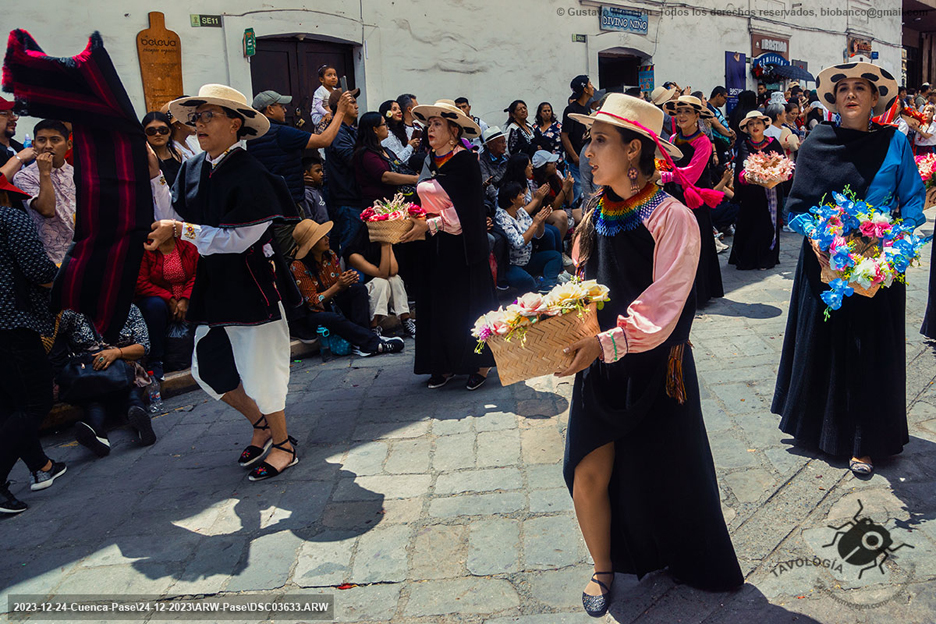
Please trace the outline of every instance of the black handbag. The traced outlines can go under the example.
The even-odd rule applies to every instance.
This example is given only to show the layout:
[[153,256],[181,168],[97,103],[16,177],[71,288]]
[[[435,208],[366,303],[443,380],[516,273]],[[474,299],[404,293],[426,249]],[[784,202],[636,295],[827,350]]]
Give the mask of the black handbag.
[[94,370],[92,354],[87,353],[71,357],[59,373],[57,379],[59,387],[59,399],[63,401],[74,405],[81,404],[117,391],[130,389],[134,385],[135,376],[134,369],[123,360],[116,360],[106,369]]
[[165,373],[190,368],[194,349],[194,331],[184,322],[172,322],[167,330],[164,345],[163,365]]

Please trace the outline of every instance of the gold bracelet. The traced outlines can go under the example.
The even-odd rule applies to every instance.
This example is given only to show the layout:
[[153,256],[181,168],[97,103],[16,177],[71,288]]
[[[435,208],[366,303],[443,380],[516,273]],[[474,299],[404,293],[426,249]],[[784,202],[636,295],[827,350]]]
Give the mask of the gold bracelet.
[[124,357],[122,352],[122,348],[117,347],[120,354],[120,359],[122,360]]

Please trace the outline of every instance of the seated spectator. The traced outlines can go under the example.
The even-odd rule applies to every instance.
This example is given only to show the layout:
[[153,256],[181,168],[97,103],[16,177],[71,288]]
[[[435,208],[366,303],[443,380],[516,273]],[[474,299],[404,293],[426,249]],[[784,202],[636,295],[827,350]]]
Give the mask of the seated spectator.
[[39,427],[53,406],[53,375],[41,337],[53,333],[53,319],[48,306],[48,290],[57,272],[56,267],[47,256],[32,221],[21,209],[12,207],[14,203],[27,196],[0,175],[0,401],[3,407],[0,411],[0,514],[13,514],[25,511],[28,507],[11,493],[7,479],[16,462],[21,458],[31,473],[31,491],[37,491],[51,486],[56,478],[66,471],[65,464],[48,459],[39,438]]
[[401,162],[394,153],[381,144],[388,137],[389,131],[385,118],[376,112],[368,112],[361,116],[358,128],[353,159],[356,179],[361,198],[361,209],[373,205],[375,201],[392,198],[396,193],[402,193],[404,197],[411,200],[415,195],[415,185],[419,178]]
[[17,172],[12,183],[30,196],[26,204],[48,255],[55,264],[61,264],[74,238],[76,203],[76,192],[73,167],[65,161],[65,154],[71,147],[68,130],[62,122],[54,120],[43,120],[35,125],[33,145],[37,154],[35,162]]
[[[506,234],[510,248],[510,266],[506,276],[508,284],[523,293],[533,291],[548,292],[556,283],[563,266],[561,254],[553,250],[533,251],[532,239],[543,237],[546,220],[551,212],[551,208],[547,206],[541,210],[533,217],[524,209],[525,201],[525,190],[518,182],[508,182],[499,190],[496,218],[498,224]],[[542,273],[538,286],[535,277]]]
[[324,178],[324,169],[321,158],[317,154],[303,158],[303,180],[305,191],[304,201],[300,204],[304,218],[308,218],[318,223],[324,223],[330,220],[328,209],[324,196],[323,188]]
[[162,381],[164,377],[163,357],[165,352],[165,338],[170,323],[184,322],[195,280],[198,255],[196,247],[189,242],[171,237],[155,251],[144,251],[136,288],[136,303],[146,322],[150,343],[148,365],[156,381]]
[[[560,239],[564,240],[574,221],[581,221],[581,211],[577,208],[578,214],[574,220],[572,206],[574,179],[569,172],[563,179],[557,172],[557,163],[560,157],[556,154],[541,150],[535,153],[532,159],[533,175],[533,181],[538,189],[542,185],[546,185],[549,189],[543,203],[549,205],[553,211],[550,222],[559,230]],[[566,218],[562,219],[564,213]]]
[[125,415],[132,427],[136,429],[140,443],[145,446],[154,445],[156,438],[149,415],[144,407],[139,388],[149,383],[147,375],[137,362],[149,352],[150,341],[146,323],[138,307],[131,304],[126,323],[120,331],[116,345],[106,344],[98,331],[86,316],[73,310],[65,310],[61,313],[56,343],[50,355],[58,374],[71,358],[83,359],[86,354],[91,354],[93,367],[97,370],[106,369],[122,360],[135,371],[135,379],[130,387],[95,397],[79,405],[84,411],[82,418],[75,426],[76,440],[100,458],[110,454],[111,447],[105,428],[108,416]]
[[507,140],[498,126],[492,126],[482,133],[483,147],[479,154],[479,161],[485,193],[485,203],[489,205],[492,211],[496,209],[497,203],[497,187],[506,170],[508,158],[507,151]]
[[297,246],[295,259],[289,266],[305,302],[304,316],[290,323],[290,331],[301,340],[308,341],[314,337],[318,327],[324,327],[351,343],[357,356],[366,357],[377,354],[401,352],[405,346],[401,338],[383,338],[370,328],[370,307],[367,288],[359,282],[359,275],[356,270],[341,271],[338,257],[329,247],[328,232],[332,229],[333,223],[318,224],[304,219],[296,227],[293,233]]
[[146,114],[142,121],[147,142],[156,154],[159,161],[160,169],[169,185],[173,184],[181,166],[182,156],[173,146],[171,121],[167,115],[157,110]]
[[564,153],[561,138],[561,124],[554,114],[552,106],[549,102],[543,102],[538,106],[535,118],[536,124],[534,128],[535,142],[538,150],[544,150],[552,153],[562,158]]
[[399,268],[393,247],[390,243],[376,243],[370,241],[368,231],[364,228],[344,253],[346,264],[363,275],[368,294],[370,306],[370,326],[378,335],[382,335],[381,322],[390,313],[397,315],[407,336],[415,339],[416,331],[415,320],[411,318],[407,294],[403,280],[399,274]]
[[471,115],[471,107],[469,101],[466,97],[459,97],[454,100],[456,106],[460,109],[479,126],[481,132],[481,136],[475,137],[468,142],[472,145],[472,149],[479,150],[483,147],[483,133],[489,128],[488,124],[476,116]]
[[508,112],[505,131],[508,137],[508,152],[513,155],[520,153],[531,155],[536,149],[533,142],[534,138],[534,128],[527,122],[528,112],[526,104],[521,100],[514,100],[504,112]]
[[[537,185],[533,179],[533,167],[530,157],[523,153],[512,155],[508,161],[507,167],[500,183],[501,188],[509,182],[516,182],[526,189],[524,210],[530,215],[534,215],[546,205],[546,198],[549,192],[548,184]],[[562,252],[562,239],[558,227],[547,220],[545,236],[537,240],[537,247],[545,249],[549,249]],[[550,214],[549,219],[567,222],[567,215],[562,211],[558,216]],[[498,205],[500,205],[500,199],[498,194]]]
[[394,153],[404,163],[408,162],[414,151],[420,145],[420,137],[408,138],[407,129],[403,122],[403,112],[396,100],[387,100],[380,105],[379,110],[380,115],[384,118],[389,130],[388,136],[380,143],[386,148]]

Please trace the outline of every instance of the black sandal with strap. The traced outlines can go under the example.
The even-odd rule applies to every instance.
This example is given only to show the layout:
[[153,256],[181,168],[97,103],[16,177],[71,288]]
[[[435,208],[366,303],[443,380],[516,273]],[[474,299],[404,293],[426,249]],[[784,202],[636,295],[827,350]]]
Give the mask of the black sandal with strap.
[[[278,443],[273,443],[272,447],[292,454],[292,460],[280,471],[265,461],[262,462],[252,470],[249,476],[249,481],[260,481],[277,476],[287,469],[299,463],[295,448],[297,441],[292,436],[288,436],[288,439]],[[288,449],[283,447],[288,441],[293,447]]]
[[596,572],[591,576],[591,581],[595,583],[605,590],[606,593],[595,596],[589,595],[583,592],[582,599],[584,608],[587,614],[592,617],[601,617],[607,612],[609,604],[608,597],[611,591],[610,587],[594,577],[601,575],[612,575],[613,580],[613,572]]
[[[252,445],[247,446],[243,451],[238,461],[239,466],[246,468],[250,467],[262,458],[270,449],[272,445],[272,436],[263,447]],[[262,416],[252,425],[254,429],[263,430],[270,430],[269,424],[260,425],[259,423],[266,422],[266,417]]]

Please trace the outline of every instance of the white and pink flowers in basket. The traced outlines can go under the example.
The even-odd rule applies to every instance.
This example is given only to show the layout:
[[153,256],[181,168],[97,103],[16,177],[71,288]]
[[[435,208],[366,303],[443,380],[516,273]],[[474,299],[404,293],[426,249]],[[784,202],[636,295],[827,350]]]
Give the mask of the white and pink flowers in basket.
[[522,341],[527,329],[534,324],[545,319],[574,312],[583,313],[589,304],[596,303],[599,310],[603,307],[604,302],[609,301],[609,289],[595,280],[582,281],[574,277],[571,281],[555,286],[548,294],[528,293],[518,298],[514,303],[483,315],[477,320],[471,333],[478,341],[476,352],[480,353],[487,340],[499,335],[508,341],[519,335]]
[[374,205],[362,211],[360,217],[363,222],[374,222],[405,219],[409,218],[414,219],[426,217],[426,211],[417,205],[406,200],[401,193],[397,193],[391,200],[377,200]]
[[744,161],[744,171],[745,181],[764,186],[774,186],[791,178],[794,170],[794,163],[788,158],[780,154],[772,153],[753,153]]

